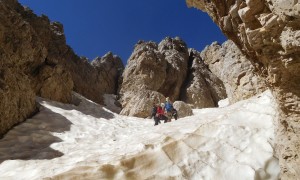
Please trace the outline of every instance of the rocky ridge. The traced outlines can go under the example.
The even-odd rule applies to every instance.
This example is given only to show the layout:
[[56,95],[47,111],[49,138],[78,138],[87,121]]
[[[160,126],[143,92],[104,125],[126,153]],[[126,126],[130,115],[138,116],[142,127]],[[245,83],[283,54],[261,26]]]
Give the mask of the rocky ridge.
[[[118,86],[113,82],[104,81],[107,79],[119,79],[122,70],[121,61],[116,57],[107,56],[104,60],[103,67],[92,66],[89,62],[77,56],[73,51],[66,43],[62,24],[56,22],[52,22],[45,16],[38,17],[29,9],[22,6],[15,0],[4,0],[0,2],[0,61],[1,64],[0,69],[0,135],[2,135],[14,125],[23,121],[36,111],[35,97],[40,96],[48,99],[66,103],[71,102],[72,97],[71,93],[73,89],[77,92],[98,103],[103,103],[103,93],[115,93]],[[111,60],[116,67],[109,66]],[[110,70],[116,73],[110,74],[106,73]]]

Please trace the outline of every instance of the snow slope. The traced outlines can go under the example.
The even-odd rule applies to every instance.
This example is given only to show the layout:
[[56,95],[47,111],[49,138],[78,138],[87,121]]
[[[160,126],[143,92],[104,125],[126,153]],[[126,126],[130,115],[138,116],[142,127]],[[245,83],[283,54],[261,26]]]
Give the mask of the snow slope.
[[170,123],[154,126],[153,120],[121,116],[112,112],[107,109],[81,97],[79,106],[65,104],[39,99],[41,105],[39,114],[12,129],[0,142],[0,179],[109,179],[192,179],[223,180],[278,179],[279,167],[277,159],[273,157],[274,137],[274,127],[277,119],[276,110],[276,105],[269,90],[258,96],[226,107],[194,110],[195,115],[177,120]]

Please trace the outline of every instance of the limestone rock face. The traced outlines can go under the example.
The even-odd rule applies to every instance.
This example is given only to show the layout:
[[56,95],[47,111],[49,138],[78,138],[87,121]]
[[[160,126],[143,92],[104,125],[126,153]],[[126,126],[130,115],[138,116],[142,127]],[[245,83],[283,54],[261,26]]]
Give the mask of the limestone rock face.
[[29,116],[33,114],[36,110],[35,96],[35,92],[33,90],[30,85],[30,80],[23,72],[15,73],[17,69],[10,69],[0,69],[0,100],[1,98],[0,105],[0,136],[7,132],[10,128],[19,123],[23,121]]
[[122,98],[122,104],[123,108],[120,114],[129,115],[127,116],[145,117],[143,118],[150,116],[152,107],[153,104],[157,104],[161,101],[159,100],[164,100],[165,98],[162,94],[158,92],[145,89],[140,89],[132,91],[126,92]]
[[193,113],[191,107],[189,105],[182,101],[176,101],[173,103],[173,107],[177,110],[178,114],[178,118],[182,118],[184,117],[193,115]]
[[249,59],[244,55],[241,52],[232,41],[228,40],[224,44],[220,45],[216,42],[211,45],[206,47],[201,53],[201,56],[204,62],[208,65],[210,70],[223,81],[226,89],[226,93],[228,97],[231,104],[237,102],[241,100],[247,99],[257,94],[261,93],[267,89],[264,79],[254,73],[255,70]]
[[201,58],[199,52],[193,49],[189,49],[189,60],[190,65],[187,77],[185,84],[182,89],[181,96],[181,100],[187,103],[192,105],[193,108],[197,108],[216,107],[219,100],[223,99],[227,97],[226,93],[225,88],[222,81],[209,70],[207,66]]
[[116,94],[118,87],[118,80],[121,75],[124,68],[121,60],[118,56],[114,55],[110,52],[100,58],[99,57],[92,61],[92,64],[89,63],[88,59],[71,54],[69,55],[73,61],[67,62],[63,65],[71,72],[72,78],[74,82],[74,90],[80,94],[93,101],[102,104],[103,102],[103,94]]
[[[35,91],[37,95],[49,99],[62,102],[67,103],[71,101],[71,92],[73,88],[73,82],[70,73],[62,64],[63,61],[66,61],[65,54],[68,48],[65,38],[62,24],[55,22],[50,22],[46,16],[37,17],[31,10],[24,8],[19,5],[15,5],[14,7],[18,13],[22,16],[24,22],[25,22],[33,29],[34,33],[31,33],[33,37],[33,41],[39,41],[43,50],[44,56],[38,59],[37,63],[33,64],[32,66],[28,67],[27,74],[29,74],[31,78],[31,84]],[[36,44],[33,48],[37,49]],[[36,54],[33,50],[31,53]]]
[[167,37],[159,43],[158,48],[159,51],[164,55],[165,59],[167,62],[166,77],[163,84],[162,85],[158,91],[165,95],[167,97],[174,101],[175,100],[179,98],[181,87],[186,77],[188,68],[188,61],[189,57],[187,45],[181,39],[177,37],[172,39],[172,38]]
[[[168,37],[158,44],[151,42],[144,42],[142,41],[138,42],[130,58],[123,74],[123,80],[120,91],[122,108],[121,114],[133,116],[144,117],[148,117],[153,103],[164,102],[167,95],[172,101],[179,98],[181,88],[187,74],[188,58],[188,53],[186,44],[180,38],[168,38]],[[140,101],[147,97],[148,104],[142,104],[147,101]],[[136,104],[142,105],[137,107]],[[134,106],[138,109],[133,109]]]
[[[21,122],[36,111],[35,98],[36,95],[43,95],[47,98],[60,101],[65,101],[69,100],[71,91],[59,91],[63,89],[66,83],[70,82],[70,77],[58,68],[53,65],[49,65],[46,61],[48,52],[46,48],[35,29],[30,24],[27,20],[27,13],[32,13],[25,9],[15,1],[4,0],[0,2],[0,50],[0,95],[1,99],[0,104],[0,135],[2,135],[14,125]],[[49,73],[48,68],[54,68],[53,72]],[[39,80],[39,87],[35,86],[35,82]],[[69,88],[67,89],[72,89],[72,82]],[[55,91],[57,92],[55,94],[49,93]],[[51,87],[48,86],[50,82]]]
[[[222,81],[212,74],[208,68],[201,59],[200,53],[194,50],[189,51],[186,44],[179,38],[171,38],[167,37],[158,44],[151,42],[145,42],[141,41],[137,43],[125,69],[123,75],[123,80],[120,91],[120,102],[123,108],[120,114],[142,117],[148,117],[153,103],[165,102],[165,98],[168,97],[173,102],[177,100],[182,100],[190,104],[195,108],[212,107],[216,107],[218,101],[227,97]],[[140,99],[144,99],[147,93],[148,103],[147,107],[143,105],[147,109],[139,108],[133,111],[133,105],[139,103]],[[152,93],[148,91],[154,91]]]
[[[85,58],[77,56],[74,52],[66,43],[66,39],[64,34],[63,25],[57,22],[50,22],[46,16],[38,17],[29,10],[24,10],[22,14],[24,18],[31,26],[37,34],[39,39],[45,47],[46,54],[44,60],[44,64],[48,66],[46,72],[53,74],[55,78],[47,79],[46,85],[54,86],[56,84],[60,83],[60,87],[55,88],[51,87],[41,89],[38,95],[53,100],[64,102],[69,102],[71,99],[71,93],[72,89],[93,101],[99,103],[103,103],[103,94],[115,94],[117,90],[118,86],[115,79],[118,79],[124,68],[121,59],[111,53],[106,54],[105,57],[99,58],[99,63],[94,62],[94,66],[90,64],[88,60]],[[35,84],[36,89],[46,86],[41,85],[40,80],[45,77],[45,73],[43,71],[41,75],[36,75],[38,80]],[[49,97],[44,95],[51,95],[56,93],[63,92],[62,98]],[[44,70],[39,65],[37,71]],[[55,72],[51,72],[50,68]],[[52,79],[52,83],[48,81]]]
[[104,87],[107,87],[107,93],[116,94],[120,84],[120,78],[123,72],[124,68],[122,61],[119,56],[115,55],[114,56],[112,52],[109,52],[100,58],[98,57],[94,59],[91,63],[91,64],[97,68],[99,68],[102,73],[103,71],[104,76],[102,81],[101,82],[105,81],[108,84]]
[[280,107],[280,120],[278,124],[277,135],[278,144],[276,149],[281,167],[281,179],[296,179],[300,177],[300,130],[300,124],[299,123],[300,115],[299,111],[300,107],[300,47],[299,49],[300,20],[299,11],[300,5],[298,1],[290,0],[258,0],[236,1],[217,1],[187,0],[187,4],[198,8],[208,13],[221,29],[227,37],[233,41],[238,46],[240,50],[250,58],[255,68],[260,71],[260,76],[264,78],[272,89]]
[[[123,80],[121,85],[120,94],[121,97],[120,102],[123,108],[120,114],[141,117],[145,117],[149,116],[153,102],[157,102],[164,101],[164,96],[160,93],[154,93],[162,86],[164,82],[166,77],[166,73],[167,63],[164,58],[163,54],[158,51],[158,47],[156,43],[152,42],[147,42],[139,41],[136,45],[134,51],[129,59],[126,67],[123,74]],[[142,105],[150,108],[144,109],[139,108],[134,110],[133,107],[136,107],[140,100],[139,98],[144,98],[142,97],[147,94],[153,94],[153,97],[148,96],[152,102],[150,102],[146,105]]]
[[[64,92],[68,92],[68,101],[64,101],[46,97],[44,98],[65,102],[70,101],[71,97],[71,92],[74,85],[74,90],[91,100],[98,103],[103,103],[103,94],[116,94],[117,84],[114,79],[118,79],[123,69],[122,62],[120,58],[109,53],[102,58],[97,58],[103,60],[94,66],[89,63],[88,59],[77,56],[74,52],[66,43],[62,24],[55,22],[50,22],[46,16],[38,17],[30,11],[26,11],[25,15],[26,19],[39,35],[39,38],[44,45],[48,53],[45,59],[45,63],[50,66],[51,66],[53,71],[56,71],[56,66],[61,67],[61,77],[67,77],[70,79],[61,81],[65,82],[62,86]],[[52,94],[54,92],[50,89],[48,94]],[[52,85],[60,81],[57,79]],[[36,82],[39,86],[40,81]]]
[[[69,103],[71,99],[70,100],[69,92],[72,91],[73,85],[73,83],[72,78],[70,74],[65,68],[60,65],[56,65],[55,67],[48,66],[44,66],[39,69],[40,71],[39,75],[35,78],[32,82],[36,90],[38,96],[45,97],[48,99],[54,100],[66,103]],[[65,94],[65,96],[62,95]]]
[[166,77],[166,73],[167,63],[164,59],[164,57],[157,49],[157,44],[153,42],[144,42],[140,41],[135,47],[134,51],[129,59],[126,67],[123,74],[123,80],[121,89],[121,93],[131,90],[138,89],[135,85],[141,85],[147,89],[153,90],[155,91],[159,89],[162,85]]

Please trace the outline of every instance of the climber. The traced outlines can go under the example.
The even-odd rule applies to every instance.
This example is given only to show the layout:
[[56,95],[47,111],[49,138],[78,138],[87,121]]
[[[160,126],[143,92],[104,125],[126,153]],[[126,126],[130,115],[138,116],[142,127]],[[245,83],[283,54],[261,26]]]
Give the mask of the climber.
[[172,111],[172,115],[175,119],[176,121],[178,119],[178,115],[177,110],[173,107]]
[[156,115],[157,114],[157,110],[158,106],[154,103],[153,104],[152,109],[150,117],[150,119],[154,118],[154,120],[155,124],[153,125],[157,125],[161,122],[160,121]]
[[157,107],[157,111],[156,115],[157,119],[155,123],[155,125],[159,125],[158,124],[160,120],[164,120],[164,124],[165,123],[169,120],[168,119],[165,115],[164,107],[164,103],[160,103],[162,104]]
[[151,120],[154,116],[155,118],[155,116],[157,112],[157,106],[154,102],[153,104],[151,113],[150,118]]
[[168,122],[171,122],[172,116],[173,112],[172,114],[173,108],[173,106],[168,96],[166,99],[165,105],[165,109],[167,114]]

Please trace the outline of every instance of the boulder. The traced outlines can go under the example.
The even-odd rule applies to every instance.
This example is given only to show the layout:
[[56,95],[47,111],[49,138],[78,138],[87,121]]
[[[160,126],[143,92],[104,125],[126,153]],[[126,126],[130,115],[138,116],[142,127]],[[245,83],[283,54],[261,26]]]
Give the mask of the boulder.
[[173,107],[177,110],[178,116],[178,118],[182,118],[184,117],[193,115],[193,113],[191,107],[189,105],[182,101],[176,101],[173,103]]

